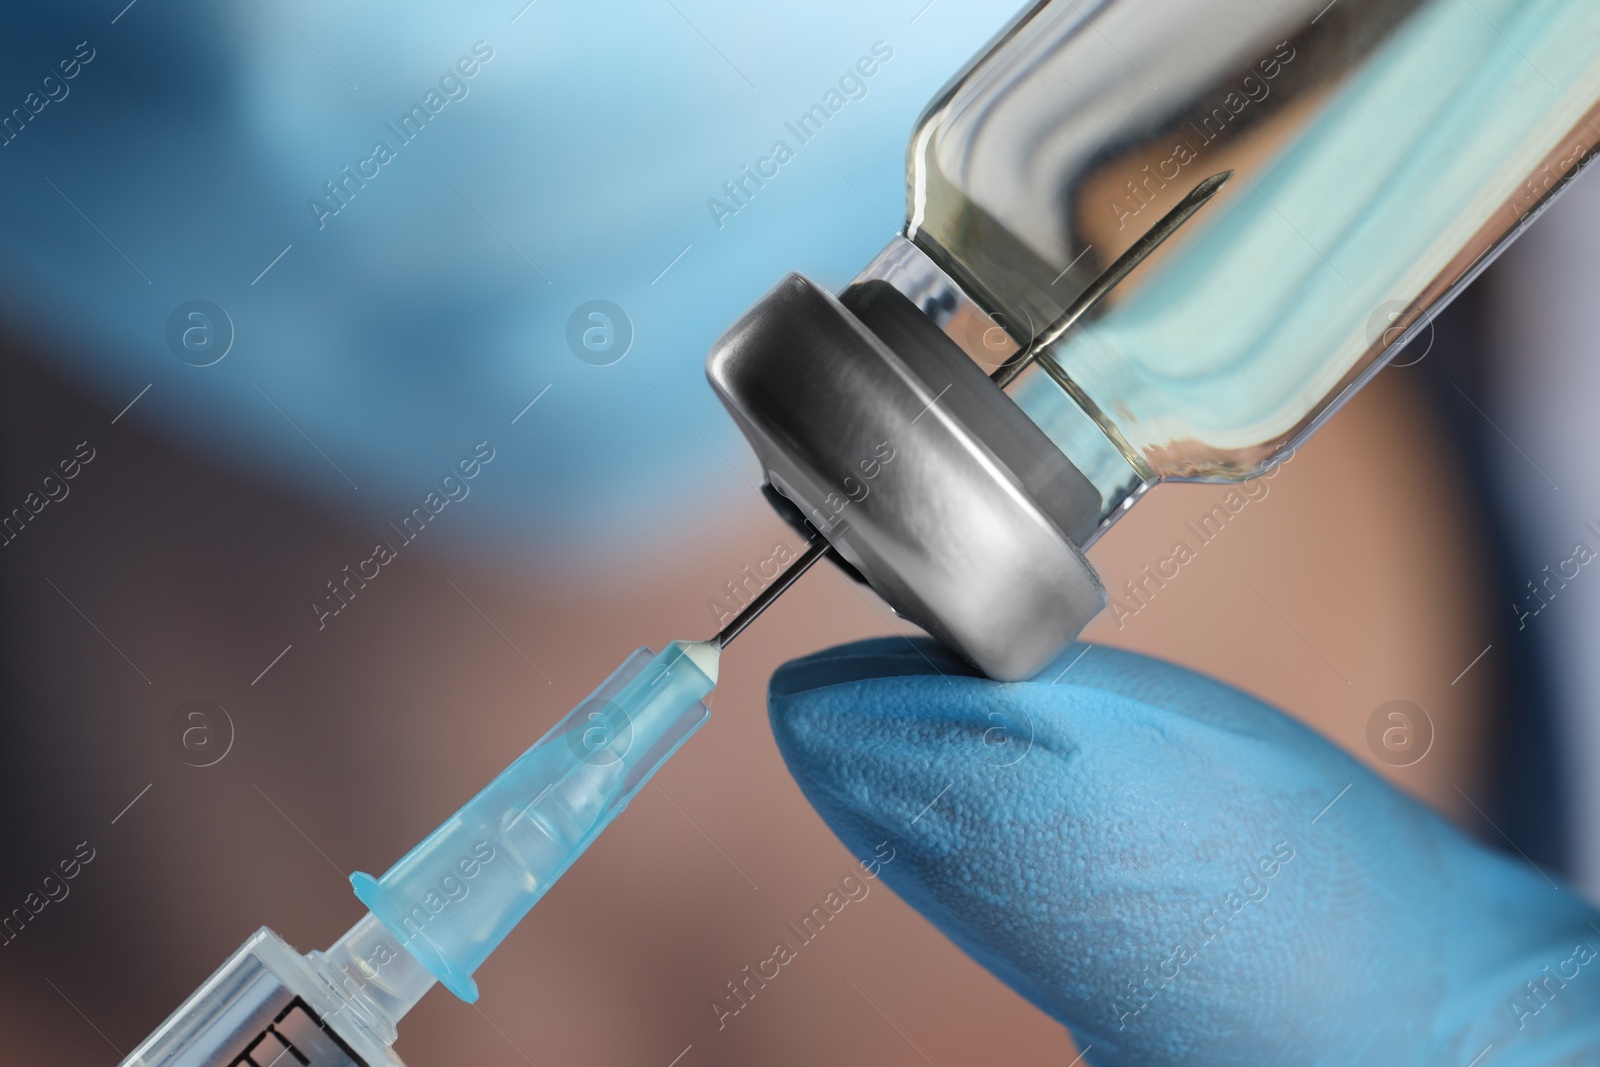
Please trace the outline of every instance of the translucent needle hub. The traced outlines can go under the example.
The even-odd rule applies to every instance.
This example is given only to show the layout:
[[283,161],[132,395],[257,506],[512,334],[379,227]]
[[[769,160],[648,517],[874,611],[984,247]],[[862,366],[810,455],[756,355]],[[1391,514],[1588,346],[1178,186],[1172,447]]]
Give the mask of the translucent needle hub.
[[712,642],[673,642],[659,655],[639,648],[601,685],[483,790],[378,879],[359,872],[350,877],[357,896],[410,953],[459,998],[472,1003],[479,995],[471,974],[571,864],[624,808],[650,777],[710,716],[702,700],[716,684],[720,648]]

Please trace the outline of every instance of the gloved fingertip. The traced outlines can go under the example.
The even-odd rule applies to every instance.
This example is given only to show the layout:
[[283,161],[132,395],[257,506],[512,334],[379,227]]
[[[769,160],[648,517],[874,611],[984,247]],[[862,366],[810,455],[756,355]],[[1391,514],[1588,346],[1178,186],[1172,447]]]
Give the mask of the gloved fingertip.
[[986,780],[1005,742],[1003,721],[1020,727],[1028,746],[1035,740],[1032,723],[1012,703],[995,692],[1002,685],[983,678],[947,655],[935,661],[933,647],[908,648],[902,640],[899,647],[876,643],[788,666],[784,679],[775,679],[769,695],[769,713],[777,747],[808,798],[852,847],[875,844],[864,837],[890,826],[898,837],[908,829],[937,836],[942,818],[916,818],[931,797],[952,785],[973,815],[1001,797],[991,788],[966,781],[973,773]]

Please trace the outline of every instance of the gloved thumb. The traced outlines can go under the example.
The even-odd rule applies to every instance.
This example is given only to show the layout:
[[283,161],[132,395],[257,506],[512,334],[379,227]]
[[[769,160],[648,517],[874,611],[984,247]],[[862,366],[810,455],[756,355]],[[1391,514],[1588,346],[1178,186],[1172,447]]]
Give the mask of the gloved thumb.
[[848,847],[865,856],[887,838],[896,856],[880,873],[888,884],[984,966],[1073,1032],[1089,1063],[1105,1065],[1523,1063],[1600,1061],[1600,916],[1526,863],[1483,849],[1306,728],[1245,694],[1191,672],[1128,652],[1078,645],[1035,682],[998,683],[979,677],[932,642],[890,637],[838,648],[787,664],[772,679],[768,703],[778,746],[806,796]]

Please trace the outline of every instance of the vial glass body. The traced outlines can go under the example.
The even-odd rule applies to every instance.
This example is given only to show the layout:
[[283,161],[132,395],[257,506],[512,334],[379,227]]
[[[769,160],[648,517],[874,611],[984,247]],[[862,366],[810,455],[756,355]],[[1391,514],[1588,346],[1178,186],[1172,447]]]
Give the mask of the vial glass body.
[[1260,5],[1256,0],[1115,0],[1094,6],[1054,0],[1029,10],[949,84],[926,110],[910,142],[907,237],[987,316],[980,329],[945,327],[974,357],[995,362],[1045,331],[1092,281],[1200,181],[1221,171],[1235,172],[1225,188],[1047,352],[1055,367],[1036,366],[1014,379],[1006,391],[1101,489],[1106,522],[1148,485],[1163,479],[1235,480],[1257,475],[1318,424],[1486,263],[1589,158],[1600,139],[1600,5],[1583,0],[1321,0]]

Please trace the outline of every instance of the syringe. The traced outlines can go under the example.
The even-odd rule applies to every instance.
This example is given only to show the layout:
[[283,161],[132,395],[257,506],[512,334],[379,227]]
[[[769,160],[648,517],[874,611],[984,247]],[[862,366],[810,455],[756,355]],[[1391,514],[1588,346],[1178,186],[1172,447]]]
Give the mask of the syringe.
[[378,879],[359,872],[351,877],[356,894],[371,910],[325,952],[298,953],[270,929],[262,927],[123,1062],[124,1067],[259,1067],[292,1063],[303,1067],[402,1064],[392,1048],[399,1020],[438,981],[469,1004],[479,996],[472,974],[557,879],[616,817],[659,768],[710,716],[703,701],[717,681],[721,650],[828,548],[820,538],[710,641],[672,642],[659,655],[640,647],[601,685],[473,798]]

